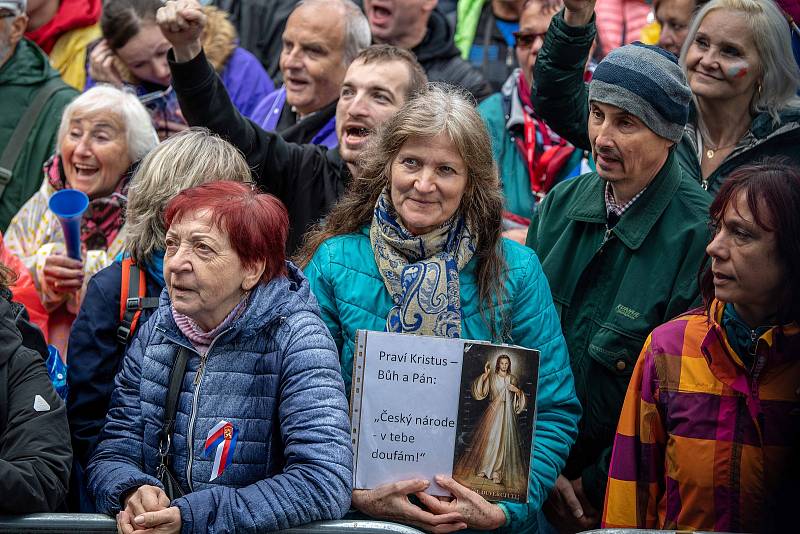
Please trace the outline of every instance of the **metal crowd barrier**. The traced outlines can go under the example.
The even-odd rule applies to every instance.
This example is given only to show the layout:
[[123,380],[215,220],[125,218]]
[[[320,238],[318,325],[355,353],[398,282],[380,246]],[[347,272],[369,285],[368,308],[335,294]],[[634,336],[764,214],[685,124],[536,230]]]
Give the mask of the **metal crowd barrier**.
[[[579,534],[710,534],[710,533],[698,531],[674,530],[661,530],[639,529],[616,529],[613,528],[609,529],[601,529],[584,531]],[[719,532],[715,534],[731,534],[729,533]]]
[[[0,534],[23,533],[71,534],[75,532],[82,534],[117,534],[116,521],[105,515],[97,514],[34,514],[22,516],[0,516]],[[314,522],[303,526],[280,531],[283,534],[424,534],[420,531],[408,526],[392,523],[376,521],[348,520]]]

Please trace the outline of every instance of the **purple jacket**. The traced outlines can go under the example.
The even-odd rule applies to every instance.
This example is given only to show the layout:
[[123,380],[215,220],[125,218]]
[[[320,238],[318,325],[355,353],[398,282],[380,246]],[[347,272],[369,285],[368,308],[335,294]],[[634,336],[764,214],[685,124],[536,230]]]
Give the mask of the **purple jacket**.
[[275,90],[273,81],[267,74],[259,60],[253,54],[238,46],[228,60],[221,74],[221,78],[233,103],[242,115],[251,118],[260,101]]
[[[286,92],[285,87],[282,87],[274,91],[262,99],[249,117],[265,131],[275,131],[282,111],[286,103]],[[327,123],[320,128],[311,140],[311,144],[320,145],[332,149],[338,146],[338,140],[335,127],[335,117],[332,117]]]

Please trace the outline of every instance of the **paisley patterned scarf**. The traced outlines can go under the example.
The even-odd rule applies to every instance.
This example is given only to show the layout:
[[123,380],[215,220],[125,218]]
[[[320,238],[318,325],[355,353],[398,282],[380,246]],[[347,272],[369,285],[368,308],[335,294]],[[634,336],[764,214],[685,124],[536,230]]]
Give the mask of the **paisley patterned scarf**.
[[[82,218],[81,225],[81,240],[88,250],[106,250],[118,233],[124,222],[124,211],[127,201],[127,192],[129,183],[136,166],[134,163],[121,177],[114,191],[111,195],[90,200],[89,205]],[[59,156],[54,154],[44,165],[44,171],[50,185],[57,191],[68,188],[64,171]]]
[[390,202],[388,192],[384,191],[376,204],[370,231],[370,239],[380,273],[394,303],[387,317],[385,330],[390,332],[409,333],[457,338],[461,336],[461,315],[459,273],[471,259],[475,250],[474,239],[463,217],[458,213],[440,227],[427,234],[415,236],[400,223]]

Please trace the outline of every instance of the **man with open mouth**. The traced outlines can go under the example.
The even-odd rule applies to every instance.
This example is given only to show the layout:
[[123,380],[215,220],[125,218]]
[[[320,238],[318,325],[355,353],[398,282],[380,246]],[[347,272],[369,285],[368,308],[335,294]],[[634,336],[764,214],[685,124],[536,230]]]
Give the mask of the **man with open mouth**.
[[427,80],[424,72],[412,54],[399,48],[388,46],[373,46],[362,51],[347,69],[342,86],[336,111],[336,131],[340,143],[338,149],[329,150],[323,146],[288,143],[277,134],[265,131],[253,122],[242,117],[231,104],[229,95],[204,56],[200,38],[206,21],[197,0],[171,0],[159,11],[158,20],[165,37],[174,45],[169,57],[174,87],[188,125],[205,127],[227,139],[244,153],[258,184],[264,191],[275,195],[285,203],[290,217],[290,231],[287,247],[290,254],[296,250],[304,233],[327,213],[351,180],[359,175],[358,158],[372,132],[396,112],[411,95],[425,87]]
[[431,82],[443,82],[468,90],[479,102],[487,97],[494,91],[481,72],[462,58],[454,40],[454,32],[446,17],[437,7],[438,0],[364,0],[364,10],[369,21],[374,43],[390,44],[413,52],[422,66]]
[[351,0],[306,0],[295,8],[289,17],[281,39],[282,47],[279,64],[284,85],[266,96],[259,102],[250,118],[265,130],[278,132],[287,141],[298,143],[312,143],[334,148],[338,142],[335,127],[335,113],[340,89],[346,70],[357,54],[370,45],[371,37],[368,21],[358,6]]

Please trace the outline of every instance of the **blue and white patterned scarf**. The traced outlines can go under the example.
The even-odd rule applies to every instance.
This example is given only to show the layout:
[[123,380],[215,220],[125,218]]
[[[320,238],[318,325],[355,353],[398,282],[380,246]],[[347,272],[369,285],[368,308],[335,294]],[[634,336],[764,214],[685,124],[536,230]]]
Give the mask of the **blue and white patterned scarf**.
[[389,199],[389,193],[385,190],[376,204],[370,231],[370,239],[380,273],[394,303],[386,321],[385,331],[457,338],[461,336],[461,314],[459,274],[472,257],[475,250],[474,239],[462,215],[458,213],[440,227],[427,234],[416,236],[407,230],[397,218]]

